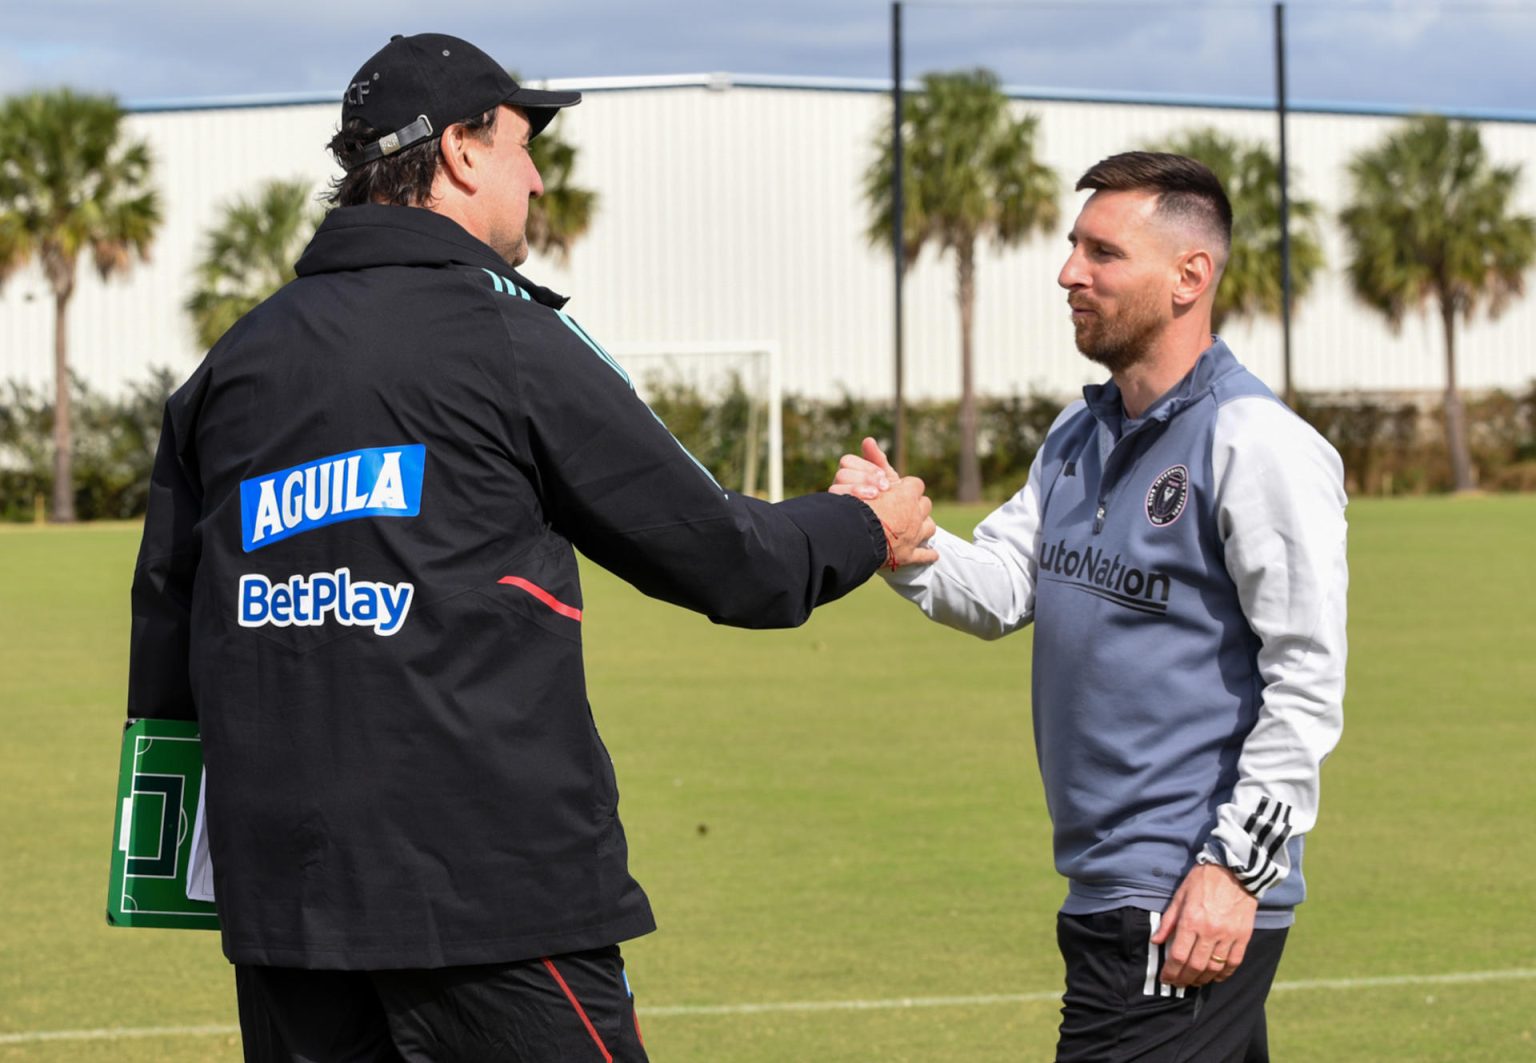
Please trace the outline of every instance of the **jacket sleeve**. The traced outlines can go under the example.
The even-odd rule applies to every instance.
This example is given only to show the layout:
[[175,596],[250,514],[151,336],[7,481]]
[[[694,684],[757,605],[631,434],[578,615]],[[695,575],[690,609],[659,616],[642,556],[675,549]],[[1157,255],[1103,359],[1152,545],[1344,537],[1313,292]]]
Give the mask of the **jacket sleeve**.
[[192,586],[200,555],[199,520],[201,502],[199,490],[186,469],[168,404],[153,467],[146,518],[131,590],[132,613],[127,714],[129,718],[196,719],[189,677],[189,639]]
[[743,627],[785,627],[802,624],[816,606],[833,601],[866,580],[887,556],[883,527],[871,508],[852,497],[817,494],[772,505],[725,490],[681,445],[637,395],[625,371],[563,311],[529,309],[510,327],[516,392],[511,429],[514,451],[525,453],[550,524],[589,557],[649,595],[707,615],[715,622]]
[[1234,793],[1218,810],[1216,826],[1200,860],[1230,867],[1249,891],[1260,897],[1290,874],[1286,841],[1311,829],[1318,817],[1320,766],[1340,737],[1345,676],[1347,567],[1342,465],[1335,450],[1302,420],[1269,398],[1244,398],[1226,404],[1218,415],[1213,443],[1213,468],[1219,533],[1224,543],[1226,568],[1234,582],[1245,617],[1259,641],[1258,670],[1263,692],[1257,721],[1242,745]]

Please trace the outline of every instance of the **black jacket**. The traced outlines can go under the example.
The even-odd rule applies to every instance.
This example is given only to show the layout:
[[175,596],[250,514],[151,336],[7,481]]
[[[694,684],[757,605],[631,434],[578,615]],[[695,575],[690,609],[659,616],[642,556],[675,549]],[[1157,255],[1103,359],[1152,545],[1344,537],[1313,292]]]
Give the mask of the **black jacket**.
[[514,960],[613,943],[654,929],[647,898],[630,876],[613,772],[585,697],[576,548],[650,595],[746,628],[794,625],[866,579],[886,556],[885,539],[872,510],[849,497],[818,495],[770,505],[722,490],[639,400],[622,370],[560,308],[564,300],[519,278],[503,260],[449,219],[421,209],[369,206],[332,211],[297,265],[299,278],[238,322],[168,403],[134,584],[129,717],[198,718],[207,762],[210,837],[225,951],[234,962],[322,968],[428,967]]

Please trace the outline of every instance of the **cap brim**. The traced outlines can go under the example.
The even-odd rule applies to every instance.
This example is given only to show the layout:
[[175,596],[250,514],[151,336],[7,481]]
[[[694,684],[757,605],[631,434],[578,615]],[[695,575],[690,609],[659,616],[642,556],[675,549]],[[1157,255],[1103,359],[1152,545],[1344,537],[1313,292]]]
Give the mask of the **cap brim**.
[[504,102],[523,109],[528,117],[530,128],[529,139],[537,136],[554,118],[561,108],[581,103],[581,92],[537,90],[519,86]]

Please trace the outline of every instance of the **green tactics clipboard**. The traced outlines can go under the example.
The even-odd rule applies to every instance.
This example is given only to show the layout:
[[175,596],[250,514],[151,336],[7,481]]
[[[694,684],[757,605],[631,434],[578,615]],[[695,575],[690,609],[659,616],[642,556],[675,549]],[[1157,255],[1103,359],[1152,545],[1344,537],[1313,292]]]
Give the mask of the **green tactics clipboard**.
[[[201,929],[217,929],[219,924],[214,903],[188,898],[188,880],[194,864],[194,840],[202,791],[203,763],[196,721],[138,719],[128,721],[122,743],[107,911],[108,924],[114,926]],[[194,874],[200,878],[206,873],[207,862],[204,856]]]

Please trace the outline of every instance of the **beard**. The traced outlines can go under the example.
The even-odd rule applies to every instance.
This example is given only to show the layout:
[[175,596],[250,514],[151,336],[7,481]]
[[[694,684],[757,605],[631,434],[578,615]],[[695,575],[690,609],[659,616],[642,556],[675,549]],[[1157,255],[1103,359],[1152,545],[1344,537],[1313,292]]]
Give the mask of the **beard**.
[[1094,310],[1093,315],[1073,319],[1076,345],[1084,356],[1108,369],[1112,374],[1119,373],[1137,364],[1146,357],[1165,324],[1158,312],[1155,298],[1150,293],[1127,301],[1114,317],[1104,317],[1101,308],[1084,300],[1072,305],[1076,308]]

